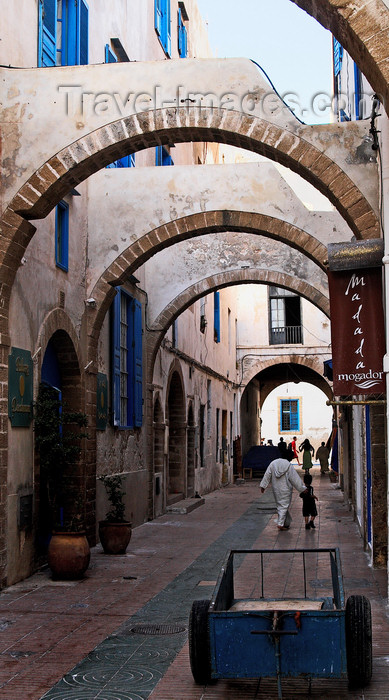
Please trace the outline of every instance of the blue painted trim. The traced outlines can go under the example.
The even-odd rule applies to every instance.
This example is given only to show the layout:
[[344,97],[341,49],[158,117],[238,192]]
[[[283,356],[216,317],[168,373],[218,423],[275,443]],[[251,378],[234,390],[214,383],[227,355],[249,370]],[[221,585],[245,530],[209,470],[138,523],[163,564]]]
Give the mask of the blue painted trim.
[[56,266],[67,272],[68,270],[69,244],[69,205],[65,202],[61,201],[56,208],[55,231],[55,256]]
[[220,313],[220,294],[217,290],[214,293],[214,338],[215,342],[220,343],[221,334]]

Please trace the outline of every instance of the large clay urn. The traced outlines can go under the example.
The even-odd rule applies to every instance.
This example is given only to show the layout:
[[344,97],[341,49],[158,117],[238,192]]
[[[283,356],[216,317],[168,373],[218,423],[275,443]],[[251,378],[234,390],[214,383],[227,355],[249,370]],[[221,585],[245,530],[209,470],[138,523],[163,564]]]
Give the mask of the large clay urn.
[[99,522],[99,536],[103,549],[106,554],[124,554],[130,541],[132,532],[132,524],[129,522],[113,522],[105,520]]
[[90,559],[90,548],[84,532],[53,532],[48,551],[48,563],[53,575],[53,579],[60,580],[73,580],[82,578],[89,565]]

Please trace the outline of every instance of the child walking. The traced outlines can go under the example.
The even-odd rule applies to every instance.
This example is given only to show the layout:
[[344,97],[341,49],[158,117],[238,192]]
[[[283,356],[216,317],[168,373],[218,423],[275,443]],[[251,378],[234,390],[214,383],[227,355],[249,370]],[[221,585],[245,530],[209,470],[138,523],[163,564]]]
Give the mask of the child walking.
[[305,521],[305,529],[308,530],[311,528],[315,529],[314,521],[317,514],[317,510],[316,506],[315,501],[318,500],[311,485],[312,483],[312,477],[308,472],[304,476],[304,483],[307,487],[306,491],[300,493],[300,496],[303,500],[303,506],[302,510]]

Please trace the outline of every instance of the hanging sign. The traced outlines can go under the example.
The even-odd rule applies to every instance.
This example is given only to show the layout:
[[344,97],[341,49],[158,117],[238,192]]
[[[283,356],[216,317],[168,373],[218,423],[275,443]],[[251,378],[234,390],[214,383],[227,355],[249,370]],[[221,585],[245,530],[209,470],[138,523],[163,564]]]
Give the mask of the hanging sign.
[[8,378],[9,382],[8,393],[8,415],[10,419],[12,427],[28,427],[31,423],[33,415],[32,405],[33,397],[33,364],[30,352],[19,348],[12,348],[8,360]]
[[377,394],[385,392],[385,376],[383,370],[383,359],[385,352],[385,336],[382,297],[382,268],[377,267],[328,273],[330,297],[330,303],[334,394],[338,396],[343,395],[354,395]]
[[96,408],[97,412],[96,419],[96,429],[101,430],[105,430],[107,425],[108,413],[108,403],[107,399],[108,395],[107,386],[107,375],[102,373],[97,373],[97,395]]

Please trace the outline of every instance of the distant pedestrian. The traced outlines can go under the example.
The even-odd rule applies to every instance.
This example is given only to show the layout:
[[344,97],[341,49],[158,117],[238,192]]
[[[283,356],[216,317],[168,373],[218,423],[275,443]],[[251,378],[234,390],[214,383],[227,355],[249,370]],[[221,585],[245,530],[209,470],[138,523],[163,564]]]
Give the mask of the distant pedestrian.
[[330,452],[328,448],[325,444],[325,442],[322,442],[320,447],[316,450],[316,457],[319,461],[320,465],[321,474],[325,474],[329,469],[329,456]]
[[298,464],[300,467],[299,455],[298,457],[297,446],[296,437],[293,437],[293,439],[290,444],[291,448],[293,452],[294,457],[293,458],[297,459]]
[[261,492],[264,493],[267,486],[271,483],[272,488],[276,504],[278,518],[277,519],[277,525],[279,530],[288,530],[292,519],[289,512],[290,503],[292,499],[293,487],[300,492],[304,491],[306,488],[290,461],[293,457],[292,451],[287,451],[286,458],[278,458],[272,461],[267,468],[263,478],[260,483]]
[[314,521],[317,514],[317,510],[315,501],[318,500],[315,494],[312,485],[312,477],[308,472],[304,476],[304,483],[307,489],[299,495],[303,500],[303,504],[302,511],[305,521],[305,529],[308,530],[311,528],[315,529]]
[[287,448],[288,450],[287,445],[282,436],[280,439],[277,446],[280,452],[281,457],[286,458]]
[[314,453],[314,449],[309,440],[310,439],[305,439],[299,448],[299,452],[303,451],[303,461],[302,468],[308,472],[311,467],[312,469],[312,456]]
[[268,439],[267,444],[269,446],[273,446],[273,442],[272,439]]

